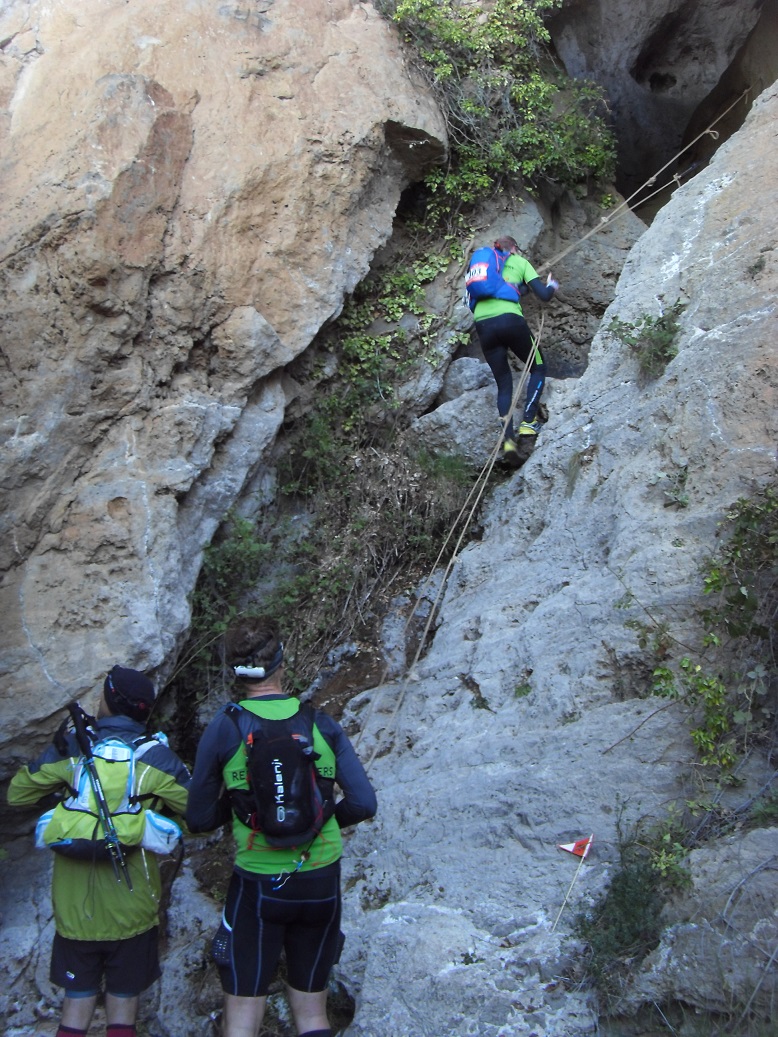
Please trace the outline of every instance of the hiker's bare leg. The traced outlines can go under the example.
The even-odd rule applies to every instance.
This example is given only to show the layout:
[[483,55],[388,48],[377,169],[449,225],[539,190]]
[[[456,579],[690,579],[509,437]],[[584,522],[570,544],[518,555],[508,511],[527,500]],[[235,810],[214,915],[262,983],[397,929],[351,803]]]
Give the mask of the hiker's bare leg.
[[264,1017],[267,997],[243,997],[224,993],[224,1009],[222,1027],[223,1037],[256,1037]]
[[287,993],[298,1035],[318,1030],[326,1030],[330,1027],[326,1011],[327,991],[315,992],[303,992],[287,986]]
[[119,997],[106,992],[105,1001],[106,1021],[107,1025],[133,1025],[137,1018],[139,1003],[139,996]]
[[97,996],[80,997],[72,998],[66,995],[64,996],[61,1018],[61,1024],[75,1030],[88,1031],[96,1004]]

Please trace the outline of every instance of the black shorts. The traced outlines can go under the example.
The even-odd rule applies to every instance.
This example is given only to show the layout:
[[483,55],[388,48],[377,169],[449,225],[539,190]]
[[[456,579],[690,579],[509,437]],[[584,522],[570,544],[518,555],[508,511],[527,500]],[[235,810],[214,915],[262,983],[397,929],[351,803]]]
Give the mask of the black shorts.
[[52,984],[63,987],[67,996],[90,996],[99,992],[104,976],[106,992],[118,997],[135,997],[161,976],[158,955],[158,926],[146,932],[123,940],[105,941],[85,941],[69,939],[55,933],[52,950],[50,977]]
[[306,993],[326,990],[329,974],[339,955],[341,906],[340,885],[340,861],[319,869],[294,873],[280,889],[272,889],[277,878],[263,875],[249,876],[244,872],[233,872],[222,919],[231,932],[219,970],[223,991],[246,998],[267,995],[283,949],[286,956],[287,981],[292,988]]

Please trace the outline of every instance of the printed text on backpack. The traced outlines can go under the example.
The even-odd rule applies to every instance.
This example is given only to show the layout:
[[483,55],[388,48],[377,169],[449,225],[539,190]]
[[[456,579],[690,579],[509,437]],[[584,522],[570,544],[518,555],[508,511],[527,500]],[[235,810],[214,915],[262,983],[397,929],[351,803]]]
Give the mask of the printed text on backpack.
[[495,298],[518,303],[520,296],[519,290],[504,280],[501,273],[508,255],[488,246],[476,250],[471,257],[465,280],[469,308],[473,311],[480,300],[488,298]]
[[314,751],[314,710],[306,703],[292,716],[286,719],[266,719],[236,705],[227,706],[227,712],[240,733],[246,756],[246,775],[249,789],[230,789],[231,804],[237,818],[248,827],[261,834],[271,847],[297,847],[313,841],[334,811],[333,780],[321,777],[314,764],[320,755]]

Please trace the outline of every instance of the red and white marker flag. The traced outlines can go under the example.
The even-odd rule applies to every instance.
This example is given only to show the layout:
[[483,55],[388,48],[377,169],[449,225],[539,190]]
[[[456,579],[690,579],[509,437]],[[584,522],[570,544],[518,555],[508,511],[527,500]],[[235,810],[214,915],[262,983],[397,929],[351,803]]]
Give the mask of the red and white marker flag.
[[574,876],[555,921],[551,929],[552,933],[556,928],[558,922],[569,898],[574,884],[590,848],[593,838],[593,834],[586,838],[581,838],[572,843],[564,844],[558,844],[558,848],[562,849],[580,858],[579,863]]
[[585,859],[589,851],[593,838],[593,834],[586,838],[582,838],[572,843],[562,844],[558,844],[558,848],[562,849],[575,855]]

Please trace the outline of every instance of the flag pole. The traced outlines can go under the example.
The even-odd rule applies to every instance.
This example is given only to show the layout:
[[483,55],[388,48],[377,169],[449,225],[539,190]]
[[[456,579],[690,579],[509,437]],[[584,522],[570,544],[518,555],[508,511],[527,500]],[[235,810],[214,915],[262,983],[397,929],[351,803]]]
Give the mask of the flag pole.
[[586,858],[593,839],[593,833],[586,843],[585,849],[581,855],[579,863],[569,888],[551,930],[552,934],[554,932],[561,916],[567,903],[582,866]]

